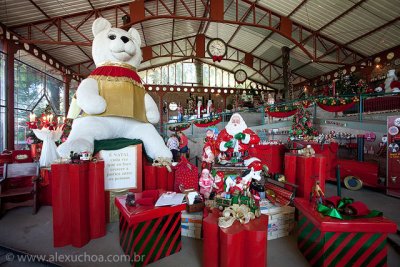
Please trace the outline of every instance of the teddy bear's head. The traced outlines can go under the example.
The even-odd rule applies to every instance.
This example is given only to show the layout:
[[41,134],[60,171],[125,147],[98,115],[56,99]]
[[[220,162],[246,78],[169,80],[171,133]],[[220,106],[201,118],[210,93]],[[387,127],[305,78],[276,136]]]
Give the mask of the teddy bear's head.
[[140,47],[141,45],[141,39],[137,30],[132,27],[127,31],[117,28],[112,28],[110,22],[103,18],[98,18],[93,22],[92,30],[94,37],[92,48],[92,54],[94,61],[97,66],[105,62],[124,63],[131,65],[137,68],[142,60],[142,55]]

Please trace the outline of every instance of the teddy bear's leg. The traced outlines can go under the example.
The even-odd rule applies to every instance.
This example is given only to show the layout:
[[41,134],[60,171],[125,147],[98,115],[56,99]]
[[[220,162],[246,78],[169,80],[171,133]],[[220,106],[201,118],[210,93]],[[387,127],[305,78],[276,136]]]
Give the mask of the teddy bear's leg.
[[107,130],[108,126],[105,121],[98,117],[85,117],[83,118],[79,118],[74,120],[71,131],[66,142],[60,145],[57,149],[60,156],[65,158],[69,156],[71,151],[76,152],[81,152],[85,151],[93,153],[94,149],[94,139],[106,139],[109,137],[107,135],[110,131]]
[[128,130],[125,135],[124,138],[134,139],[136,138],[142,140],[145,150],[149,157],[154,159],[161,158],[165,158],[172,159],[172,153],[165,144],[164,141],[155,128],[152,124],[148,123],[142,123],[138,124],[135,122],[131,127],[127,126]]

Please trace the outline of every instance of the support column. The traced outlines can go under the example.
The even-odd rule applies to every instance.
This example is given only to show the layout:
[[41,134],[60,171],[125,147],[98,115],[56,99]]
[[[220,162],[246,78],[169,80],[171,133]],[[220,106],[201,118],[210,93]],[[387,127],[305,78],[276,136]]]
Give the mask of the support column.
[[283,75],[284,87],[284,91],[288,92],[287,95],[287,99],[289,100],[293,100],[294,98],[293,85],[292,80],[293,78],[291,73],[290,60],[290,48],[288,47],[282,47],[282,61]]
[[4,41],[5,49],[7,54],[6,61],[6,86],[7,90],[6,95],[7,117],[7,121],[6,134],[7,132],[6,148],[9,150],[14,150],[15,134],[15,127],[14,96],[15,91],[14,88],[15,77],[14,76],[14,55],[17,50],[15,44],[9,41]]
[[64,96],[65,115],[66,118],[69,110],[70,103],[69,102],[70,85],[71,79],[71,75],[65,73],[63,77],[65,85]]

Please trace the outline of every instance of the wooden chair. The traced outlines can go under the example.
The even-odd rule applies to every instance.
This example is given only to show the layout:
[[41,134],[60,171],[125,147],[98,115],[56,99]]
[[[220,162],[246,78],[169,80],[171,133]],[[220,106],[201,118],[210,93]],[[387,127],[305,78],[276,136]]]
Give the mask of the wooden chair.
[[38,163],[14,163],[10,164],[6,163],[4,165],[3,176],[0,180],[0,218],[7,210],[21,206],[33,206],[33,214],[36,214],[38,209],[38,184],[40,180],[40,168]]

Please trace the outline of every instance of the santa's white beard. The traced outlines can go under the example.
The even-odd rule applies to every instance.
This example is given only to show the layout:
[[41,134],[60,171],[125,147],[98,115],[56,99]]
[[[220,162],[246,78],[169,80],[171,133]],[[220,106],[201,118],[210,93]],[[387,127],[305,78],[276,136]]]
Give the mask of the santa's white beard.
[[228,134],[233,136],[237,134],[238,133],[243,132],[246,128],[247,130],[247,125],[243,122],[239,124],[234,124],[230,122],[229,122],[225,128]]

